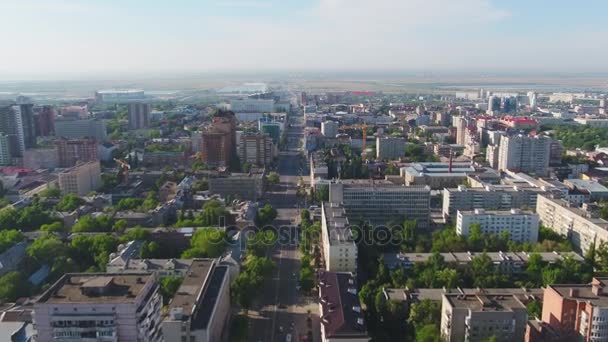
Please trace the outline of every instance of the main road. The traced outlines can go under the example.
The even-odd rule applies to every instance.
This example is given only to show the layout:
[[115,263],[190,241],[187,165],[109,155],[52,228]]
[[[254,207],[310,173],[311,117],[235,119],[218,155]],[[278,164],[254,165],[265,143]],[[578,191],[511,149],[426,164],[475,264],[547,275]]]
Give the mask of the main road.
[[[280,175],[280,184],[271,189],[268,193],[268,202],[277,210],[278,216],[274,223],[276,227],[280,230],[279,241],[272,252],[272,258],[277,267],[273,275],[257,298],[257,304],[253,311],[250,329],[250,341],[281,342],[288,340],[287,335],[291,335],[291,341],[301,341],[308,333],[307,317],[310,315],[313,320],[313,335],[318,336],[319,332],[318,308],[316,303],[309,297],[302,295],[297,289],[300,265],[300,257],[297,245],[297,230],[295,226],[299,217],[299,209],[302,204],[296,195],[297,184],[298,180],[305,172],[305,163],[299,151],[302,138],[302,118],[297,111],[296,115],[290,117],[290,124],[287,131],[288,143],[287,150],[279,152],[277,171]],[[315,341],[320,340],[315,336]]]

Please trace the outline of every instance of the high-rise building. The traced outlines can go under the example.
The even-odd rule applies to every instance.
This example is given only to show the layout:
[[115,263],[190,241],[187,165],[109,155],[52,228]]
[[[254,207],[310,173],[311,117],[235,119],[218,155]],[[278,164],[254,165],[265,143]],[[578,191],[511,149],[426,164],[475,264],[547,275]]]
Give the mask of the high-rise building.
[[[559,341],[581,341],[585,342],[608,341],[608,331],[606,327],[608,319],[608,295],[603,289],[608,286],[608,277],[594,277],[591,283],[581,284],[550,284],[544,289],[541,327],[548,326],[554,334],[560,337]],[[550,340],[543,336],[542,330],[530,335],[527,342],[541,342]]]
[[321,123],[321,132],[324,136],[328,137],[335,138],[338,133],[339,133],[338,129],[339,127],[338,123],[334,121],[329,120]]
[[36,122],[36,136],[51,136],[54,132],[55,111],[52,106],[44,105],[36,117],[35,124]]
[[6,135],[2,133],[0,133],[0,166],[7,166],[12,164],[12,157],[10,147],[10,141],[9,136]]
[[0,132],[8,136],[11,154],[14,157],[21,157],[26,148],[35,147],[36,141],[33,117],[33,105],[29,104],[23,104],[21,105],[9,105],[0,107]]
[[499,153],[499,159],[498,164],[499,170],[516,170],[522,172],[535,174],[541,176],[547,176],[550,157],[550,153],[552,138],[545,136],[530,136],[519,134],[518,135],[506,136],[501,138]]
[[513,113],[517,112],[518,105],[517,98],[513,96],[506,96],[508,97],[503,97],[501,100],[501,106],[502,112],[507,113]]
[[202,133],[202,140],[201,153],[202,161],[206,164],[213,167],[220,166],[228,166],[236,151],[236,121],[234,113],[230,111],[219,111],[213,119],[211,126],[207,127]]
[[240,136],[238,149],[240,162],[263,166],[271,164],[274,157],[274,145],[271,138],[265,134],[243,134]]
[[483,209],[478,209],[471,211],[458,211],[456,225],[456,231],[458,235],[468,236],[471,234],[472,224],[479,224],[481,229],[481,233],[499,236],[505,232],[509,234],[509,239],[513,241],[536,243],[538,239],[539,223],[539,216],[529,211],[525,212],[519,209],[512,209],[508,211],[486,211]]
[[356,273],[357,269],[357,255],[358,251],[345,210],[340,204],[326,202],[322,204],[321,212],[322,214],[321,225],[321,237],[323,257],[325,262],[325,270],[335,272],[347,272]]
[[456,144],[461,145],[465,145],[466,131],[467,126],[468,128],[468,120],[466,117],[462,116],[455,116],[451,119],[453,120],[453,125],[456,129]]
[[396,218],[404,218],[410,220],[416,220],[418,227],[425,228],[429,227],[430,207],[430,188],[422,186],[403,186],[382,180],[340,180],[329,184],[329,203],[343,205],[349,218],[357,224],[360,219],[375,224],[384,224]]
[[500,111],[501,103],[501,98],[497,96],[493,95],[488,97],[488,112],[491,113],[499,112]]
[[98,189],[102,185],[100,164],[98,160],[85,163],[79,164],[58,174],[59,187],[63,195],[64,194],[73,193],[83,197],[90,192]]
[[34,304],[33,319],[37,334],[38,341],[66,341],[70,340],[89,341],[142,341],[159,342],[163,340],[159,326],[162,301],[158,285],[154,276],[148,273],[130,274],[94,273],[72,274],[64,275],[38,298]]
[[23,158],[23,167],[35,170],[38,169],[53,169],[59,167],[59,161],[57,147],[49,148],[48,147],[42,148],[27,149],[24,153]]
[[18,130],[18,135],[22,134],[22,138],[23,142],[24,149],[31,148],[36,146],[36,141],[35,122],[34,117],[33,104],[29,103],[19,103],[19,108],[21,124],[21,132],[20,134]]
[[129,129],[134,130],[145,128],[149,126],[149,122],[150,104],[144,103],[129,103],[128,108],[128,113]]
[[537,93],[535,92],[528,92],[527,95],[528,95],[529,103],[530,110],[534,111],[537,107]]
[[55,136],[62,137],[69,139],[76,139],[87,138],[94,139],[100,142],[105,140],[107,135],[105,122],[103,120],[89,119],[85,119],[81,120],[57,120],[55,123]]
[[392,159],[396,159],[401,157],[405,155],[406,140],[401,137],[376,137],[376,158],[382,160]]
[[74,166],[80,162],[99,161],[97,142],[94,140],[83,139],[77,140],[58,139],[55,143],[57,148],[59,167],[70,167]]

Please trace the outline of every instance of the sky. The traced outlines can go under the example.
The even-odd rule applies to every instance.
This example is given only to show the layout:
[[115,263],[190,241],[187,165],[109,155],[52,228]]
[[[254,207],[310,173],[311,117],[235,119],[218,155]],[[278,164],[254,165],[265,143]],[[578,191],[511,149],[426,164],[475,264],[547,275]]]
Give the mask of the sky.
[[409,70],[442,71],[493,71],[608,72],[608,1],[602,0],[263,0],[0,0],[0,42],[0,77],[14,77],[41,75],[191,71],[201,72],[246,71],[342,71]]

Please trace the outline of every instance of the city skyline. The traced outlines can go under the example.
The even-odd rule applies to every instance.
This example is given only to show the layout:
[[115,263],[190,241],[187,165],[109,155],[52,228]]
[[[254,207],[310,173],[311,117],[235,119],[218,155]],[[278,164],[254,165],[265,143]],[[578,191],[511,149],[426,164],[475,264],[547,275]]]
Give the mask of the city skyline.
[[7,0],[0,3],[0,10],[12,14],[0,23],[0,37],[9,42],[0,67],[0,77],[19,79],[37,76],[87,75],[105,73],[188,72],[311,70],[408,70],[467,71],[602,72],[608,71],[602,59],[608,49],[601,41],[608,29],[601,19],[608,5],[597,0],[574,4],[566,1],[522,1],[469,0],[459,1],[381,0],[372,2],[360,0],[277,1],[271,0],[181,1],[177,4],[158,1],[141,1]]

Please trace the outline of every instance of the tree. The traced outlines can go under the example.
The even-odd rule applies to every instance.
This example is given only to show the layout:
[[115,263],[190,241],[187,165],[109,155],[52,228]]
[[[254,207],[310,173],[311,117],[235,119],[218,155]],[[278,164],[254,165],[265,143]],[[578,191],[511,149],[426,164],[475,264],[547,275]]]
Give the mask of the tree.
[[271,223],[277,216],[277,211],[270,204],[266,204],[263,208],[259,210],[254,220],[255,225],[259,228],[261,228]]
[[10,230],[4,230],[0,231],[0,254],[8,249],[18,242],[23,241],[24,236],[21,232],[17,230],[12,229]]
[[29,285],[24,275],[20,272],[13,271],[6,274],[0,278],[0,300],[4,302],[14,302],[21,297],[25,297],[29,295]]
[[270,172],[267,177],[267,180],[269,183],[274,185],[279,184],[280,180],[280,177],[278,173],[274,172]]
[[45,231],[51,233],[60,233],[64,232],[64,226],[62,222],[58,221],[49,224],[45,224],[40,227],[40,230]]
[[4,229],[16,228],[19,219],[19,215],[17,211],[13,208],[5,208],[7,209],[0,210],[0,226]]
[[140,258],[145,259],[149,259],[156,258],[159,256],[160,252],[161,251],[160,246],[157,242],[153,241],[149,242],[144,242],[140,250]]
[[40,197],[46,197],[59,198],[61,195],[61,190],[57,187],[48,187],[39,193]]
[[24,209],[19,212],[19,218],[17,224],[21,229],[27,231],[38,230],[42,225],[51,223],[57,220],[53,218],[41,207],[41,205],[37,203],[24,208]]
[[114,232],[123,233],[128,226],[128,221],[124,219],[120,219],[113,224],[111,230]]
[[66,255],[67,249],[65,245],[55,235],[45,234],[35,239],[33,243],[27,248],[27,255],[34,259],[36,261],[41,264],[52,263],[53,259],[57,257],[62,255]]
[[182,257],[187,259],[201,257],[215,258],[220,256],[225,250],[227,243],[227,236],[225,231],[213,228],[203,228],[197,230],[191,238],[191,248],[185,251],[182,255]]
[[163,298],[163,302],[166,306],[177,292],[183,281],[183,277],[172,276],[168,276],[160,279],[160,291]]
[[124,198],[119,201],[115,207],[115,211],[135,210],[143,204],[144,200],[140,198]]
[[456,269],[446,268],[436,273],[438,274],[437,275],[437,279],[442,285],[444,287],[448,289],[452,289],[455,288],[459,280],[459,275]]
[[300,285],[303,291],[309,291],[313,288],[314,284],[314,273],[311,267],[307,266],[308,267],[302,267],[300,270],[299,277]]
[[535,317],[540,318],[542,314],[542,307],[541,303],[537,300],[532,300],[531,302],[526,305],[527,311],[528,311],[528,315],[531,319]]
[[412,304],[410,311],[410,315],[408,319],[408,323],[412,325],[414,329],[419,330],[428,325],[433,325],[433,328],[439,322],[441,321],[440,310],[441,312],[441,305],[439,302],[433,301],[429,299],[424,299],[416,303]]
[[83,199],[76,195],[71,193],[68,194],[64,196],[63,196],[59,202],[56,206],[56,210],[64,212],[70,212],[76,209],[86,202]]
[[427,324],[416,330],[416,334],[415,341],[418,342],[441,342],[441,336],[438,327],[434,324]]

